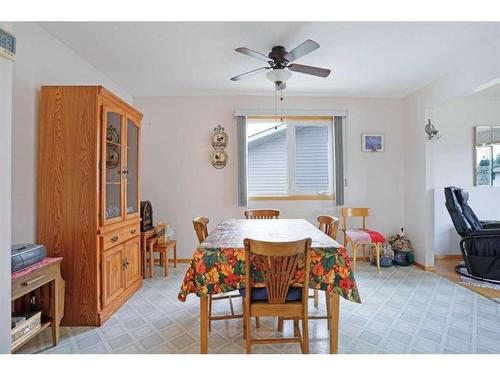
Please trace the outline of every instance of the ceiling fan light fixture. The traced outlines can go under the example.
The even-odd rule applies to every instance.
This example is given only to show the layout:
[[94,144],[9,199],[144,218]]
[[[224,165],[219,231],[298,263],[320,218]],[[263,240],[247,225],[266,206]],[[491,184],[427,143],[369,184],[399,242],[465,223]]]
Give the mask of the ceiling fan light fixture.
[[282,83],[287,81],[291,76],[291,74],[288,70],[282,69],[270,69],[266,74],[267,78],[271,81],[275,83],[278,82]]

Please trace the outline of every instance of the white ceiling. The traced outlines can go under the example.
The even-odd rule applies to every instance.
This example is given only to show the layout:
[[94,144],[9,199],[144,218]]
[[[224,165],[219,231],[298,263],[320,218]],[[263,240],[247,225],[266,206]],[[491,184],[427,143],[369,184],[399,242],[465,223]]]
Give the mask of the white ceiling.
[[471,95],[471,98],[479,100],[500,100],[500,84],[495,84],[478,92]]
[[459,63],[463,54],[472,53],[478,45],[500,39],[500,23],[472,23],[306,22],[183,22],[179,23],[113,22],[92,23],[45,22],[39,24],[85,59],[135,96],[239,94],[272,94],[273,85],[265,77],[265,72],[238,82],[229,81],[230,77],[266,65],[260,61],[235,52],[235,48],[243,46],[267,54],[273,45],[284,45],[289,51],[308,38],[320,43],[321,48],[298,60],[298,63],[318,66],[332,69],[332,74],[326,79],[294,73],[288,82],[287,94],[350,96],[355,97],[404,97],[438,78]]

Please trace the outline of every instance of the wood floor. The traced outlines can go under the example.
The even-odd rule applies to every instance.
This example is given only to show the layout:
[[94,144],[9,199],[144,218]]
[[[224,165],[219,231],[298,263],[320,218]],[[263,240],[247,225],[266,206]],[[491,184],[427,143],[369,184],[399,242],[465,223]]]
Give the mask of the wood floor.
[[467,288],[488,298],[500,298],[500,290],[496,290],[487,288],[482,288],[474,286],[464,284],[460,283],[459,275],[455,271],[455,266],[463,259],[460,255],[455,259],[435,259],[435,273],[461,285]]

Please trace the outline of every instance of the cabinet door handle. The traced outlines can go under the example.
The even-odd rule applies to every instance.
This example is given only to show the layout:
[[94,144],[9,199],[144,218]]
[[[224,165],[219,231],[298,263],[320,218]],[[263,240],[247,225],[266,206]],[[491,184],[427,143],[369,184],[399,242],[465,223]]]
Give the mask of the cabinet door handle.
[[112,242],[116,242],[117,241],[119,237],[115,235],[116,236],[112,236],[111,239]]
[[130,232],[130,234],[135,234],[136,233],[136,229],[131,229]]
[[44,277],[45,279],[45,275],[41,275],[41,276],[35,278],[27,281],[23,282],[23,286],[28,286],[33,284],[43,279]]

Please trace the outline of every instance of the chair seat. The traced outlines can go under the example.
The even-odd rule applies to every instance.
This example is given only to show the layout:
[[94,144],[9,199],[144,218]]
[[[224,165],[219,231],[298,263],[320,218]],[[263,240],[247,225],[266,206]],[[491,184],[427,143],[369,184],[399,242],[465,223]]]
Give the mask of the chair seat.
[[[267,301],[268,299],[267,289],[265,287],[261,288],[252,288],[252,301]],[[289,302],[300,301],[302,298],[302,287],[290,287],[287,296],[286,301]],[[242,297],[245,297],[246,290],[244,288],[239,290],[239,292]]]
[[376,231],[368,229],[359,229],[357,230],[346,230],[346,236],[350,238],[354,244],[362,244],[377,243],[381,243],[385,242],[385,238],[383,235]]
[[176,245],[176,240],[172,239],[171,240],[167,240],[166,243],[162,244],[158,244],[158,243],[154,245],[154,249],[165,249],[172,248],[175,243]]

